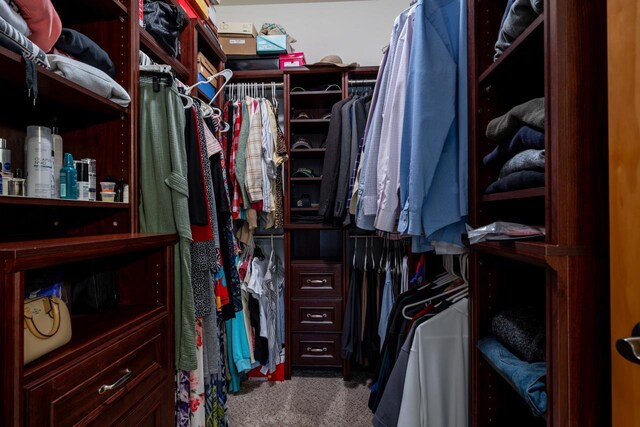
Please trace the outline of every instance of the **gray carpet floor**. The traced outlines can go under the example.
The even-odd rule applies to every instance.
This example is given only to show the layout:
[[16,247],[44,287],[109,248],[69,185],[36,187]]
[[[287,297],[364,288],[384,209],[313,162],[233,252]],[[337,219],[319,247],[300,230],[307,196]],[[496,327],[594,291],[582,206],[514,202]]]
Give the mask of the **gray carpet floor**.
[[352,381],[344,382],[338,371],[294,371],[291,380],[282,382],[265,382],[243,381],[240,393],[228,396],[229,412],[229,422],[231,427],[281,427],[285,426],[306,427],[326,426],[339,427],[370,427],[372,415],[367,405],[370,392],[370,382],[364,373],[352,373]]

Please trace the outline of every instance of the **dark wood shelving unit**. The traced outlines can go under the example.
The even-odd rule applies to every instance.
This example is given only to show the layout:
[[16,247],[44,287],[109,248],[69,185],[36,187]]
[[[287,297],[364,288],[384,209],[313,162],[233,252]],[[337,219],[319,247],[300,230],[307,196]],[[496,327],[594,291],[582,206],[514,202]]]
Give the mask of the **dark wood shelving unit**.
[[26,96],[24,63],[22,57],[0,46],[0,79],[3,83],[5,98],[15,100],[11,108],[4,109],[3,116],[14,124],[30,125],[37,121],[54,116],[58,118],[59,126],[69,129],[85,126],[92,123],[98,123],[118,118],[123,114],[127,114],[129,109],[100,96],[51,71],[38,67],[38,97],[36,101],[37,109],[28,115],[21,113],[28,108],[32,110],[33,106],[28,103]]
[[539,187],[535,188],[532,188],[499,193],[487,194],[481,196],[481,202],[494,202],[498,201],[519,200],[524,199],[545,197],[546,191],[546,187]]
[[191,78],[191,74],[188,68],[177,59],[172,57],[167,53],[164,50],[146,30],[140,28],[140,42],[143,49],[154,61],[171,66],[177,76],[187,81]]
[[[469,224],[475,228],[502,220],[545,226],[546,237],[533,240],[488,241],[470,246],[471,342],[471,403],[470,426],[489,427],[522,421],[524,425],[597,427],[610,424],[609,408],[610,394],[608,352],[594,351],[585,353],[584,348],[599,349],[608,347],[608,260],[599,255],[607,245],[607,182],[600,177],[607,174],[607,109],[587,109],[586,105],[606,105],[606,2],[602,0],[586,3],[576,0],[551,0],[544,3],[544,12],[532,22],[494,63],[494,48],[500,29],[505,3],[468,3],[470,112],[469,119]],[[499,311],[522,304],[522,295],[545,306],[548,410],[545,419],[533,417],[527,405],[518,405],[502,382],[502,378],[476,347],[477,341],[489,334],[492,317]],[[493,194],[484,194],[485,187],[497,178],[497,171],[486,167],[482,160],[497,144],[486,137],[486,128],[489,121],[508,112],[512,107],[542,96],[545,104],[545,186]],[[515,291],[514,284],[522,285],[523,289]]]

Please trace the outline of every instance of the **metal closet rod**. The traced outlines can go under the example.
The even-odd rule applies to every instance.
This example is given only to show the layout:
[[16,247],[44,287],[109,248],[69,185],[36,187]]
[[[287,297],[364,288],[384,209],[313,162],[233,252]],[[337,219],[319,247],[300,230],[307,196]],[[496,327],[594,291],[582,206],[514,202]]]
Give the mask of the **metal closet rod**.
[[284,87],[284,83],[280,82],[250,82],[246,83],[244,82],[241,82],[237,83],[230,83],[226,86],[229,91],[232,87],[237,87],[238,85],[253,86],[260,88],[262,88],[263,83],[265,87],[263,88],[268,89],[274,86],[278,88]]
[[375,84],[377,80],[375,79],[366,79],[362,80],[349,80],[348,83],[356,85],[357,84]]

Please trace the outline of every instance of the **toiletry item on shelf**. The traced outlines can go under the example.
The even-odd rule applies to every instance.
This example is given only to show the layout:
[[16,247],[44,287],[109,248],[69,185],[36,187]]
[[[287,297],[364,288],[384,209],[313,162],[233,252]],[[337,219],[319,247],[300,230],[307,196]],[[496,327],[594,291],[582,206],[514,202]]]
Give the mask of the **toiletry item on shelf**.
[[78,200],[89,200],[89,183],[88,164],[82,160],[76,162],[77,179],[78,195]]
[[88,189],[89,193],[89,197],[88,200],[95,201],[96,199],[96,159],[86,158],[81,160],[87,164],[88,175],[89,185]]
[[11,172],[12,168],[11,157],[11,150],[7,148],[7,140],[3,138],[0,138],[0,172]]
[[127,184],[125,184],[123,190],[123,202],[125,203],[129,203],[129,185]]
[[59,134],[59,130],[55,127],[53,127],[52,141],[53,155],[54,160],[53,173],[53,197],[58,198],[60,197],[59,173],[63,166],[63,157],[64,153],[63,148],[63,139]]
[[7,140],[3,138],[0,138],[0,195],[8,195],[8,181],[11,177],[11,151],[7,147]]
[[12,178],[8,181],[8,195],[17,196],[25,196],[25,180],[21,169],[16,169],[14,173]]
[[115,193],[116,193],[115,197],[115,201],[118,202],[123,202],[123,200],[124,180],[122,178],[117,181],[116,186]]
[[60,198],[67,199],[77,199],[77,172],[74,166],[73,157],[71,153],[64,153],[64,159],[63,166],[60,171]]
[[100,192],[102,201],[107,202],[114,202],[116,193],[114,192]]
[[53,164],[51,134],[51,129],[39,126],[28,126],[25,148],[25,159],[26,181],[27,188],[26,192],[29,197],[51,198],[51,189],[53,174]]

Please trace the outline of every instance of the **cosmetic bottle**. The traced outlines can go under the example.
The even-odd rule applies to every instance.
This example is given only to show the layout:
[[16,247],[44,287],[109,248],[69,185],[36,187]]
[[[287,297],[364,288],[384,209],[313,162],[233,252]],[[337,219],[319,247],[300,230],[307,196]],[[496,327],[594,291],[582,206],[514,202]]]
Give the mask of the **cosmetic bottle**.
[[50,198],[52,193],[51,188],[52,183],[53,163],[51,136],[51,129],[39,126],[29,126],[27,129],[27,136],[25,146],[25,157],[26,187],[27,196],[31,197]]
[[60,198],[65,199],[77,199],[78,192],[77,185],[77,172],[74,163],[72,153],[64,153],[64,159],[63,166],[60,171]]

